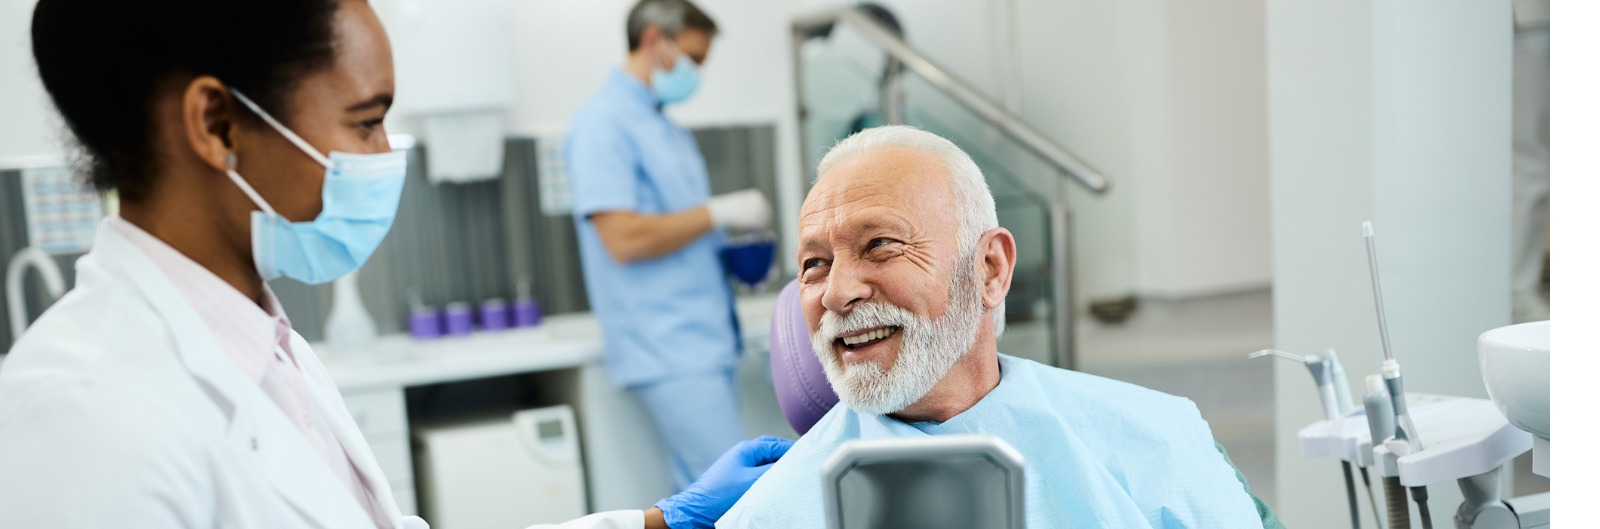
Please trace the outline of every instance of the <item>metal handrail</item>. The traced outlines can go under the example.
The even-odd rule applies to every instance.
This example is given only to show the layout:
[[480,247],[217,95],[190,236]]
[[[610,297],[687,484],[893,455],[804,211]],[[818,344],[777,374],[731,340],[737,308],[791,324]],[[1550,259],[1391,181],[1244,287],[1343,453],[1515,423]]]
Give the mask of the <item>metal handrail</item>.
[[[800,46],[816,30],[842,23],[848,25],[900,63],[1013,139],[1048,163],[1054,166],[1097,195],[1109,190],[1109,181],[1105,176],[1075,155],[988,98],[974,87],[951,74],[945,69],[911,47],[880,23],[853,7],[836,9],[797,18],[793,24],[797,60]],[[1042,195],[1053,195],[1040,189],[1034,189]]]

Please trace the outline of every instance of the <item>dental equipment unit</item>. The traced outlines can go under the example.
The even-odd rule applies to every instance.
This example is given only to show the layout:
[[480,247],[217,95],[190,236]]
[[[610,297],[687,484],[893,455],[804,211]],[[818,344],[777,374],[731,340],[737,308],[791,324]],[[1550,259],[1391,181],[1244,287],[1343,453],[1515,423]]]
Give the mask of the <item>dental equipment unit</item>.
[[[1547,528],[1549,524],[1549,493],[1502,500],[1500,478],[1504,464],[1535,447],[1534,435],[1548,443],[1548,321],[1494,329],[1479,336],[1479,348],[1485,384],[1493,400],[1406,392],[1401,370],[1391,345],[1371,222],[1365,222],[1363,228],[1383,358],[1380,373],[1367,376],[1362,409],[1316,422],[1298,431],[1301,455],[1312,458],[1330,458],[1374,468],[1384,485],[1386,511],[1387,529],[1411,529],[1410,502],[1415,502],[1423,529],[1432,528],[1427,486],[1454,480],[1465,498],[1452,519],[1458,529],[1508,528],[1513,529]],[[1323,389],[1324,379],[1333,380],[1335,363],[1316,358],[1258,352],[1307,362],[1324,400],[1324,411],[1339,410],[1340,398]],[[1535,366],[1510,370],[1505,366]],[[1426,443],[1419,432],[1427,432]]]
[[1421,450],[1421,444],[1416,435],[1415,427],[1406,411],[1403,386],[1399,365],[1394,356],[1389,335],[1376,253],[1374,232],[1370,220],[1362,224],[1368,261],[1383,358],[1382,369],[1384,384],[1395,411],[1393,438],[1404,441],[1409,451]]
[[[1389,336],[1376,252],[1374,231],[1370,220],[1362,223],[1381,345],[1384,359],[1382,366],[1383,381],[1393,408],[1394,425],[1391,435],[1383,443],[1388,452],[1386,457],[1394,458],[1420,452],[1423,448],[1406,405],[1403,381],[1399,365],[1394,357]],[[1398,476],[1384,477],[1384,489],[1389,511],[1389,529],[1409,529],[1409,513],[1405,512],[1404,492]],[[1431,515],[1426,506],[1427,493],[1425,486],[1411,488],[1412,497],[1417,503],[1422,520],[1423,529],[1432,529]]]

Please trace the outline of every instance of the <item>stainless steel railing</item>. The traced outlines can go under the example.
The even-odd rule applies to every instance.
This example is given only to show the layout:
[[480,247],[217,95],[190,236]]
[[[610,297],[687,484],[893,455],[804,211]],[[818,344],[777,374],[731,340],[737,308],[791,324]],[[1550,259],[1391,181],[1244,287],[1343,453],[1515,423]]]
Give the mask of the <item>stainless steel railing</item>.
[[[1014,115],[986,97],[975,88],[911,47],[873,18],[853,7],[833,10],[800,18],[793,23],[794,46],[797,90],[799,94],[801,63],[798,59],[800,47],[816,29],[841,24],[851,27],[888,55],[970,110],[1052,166],[1062,171],[1089,191],[1099,194],[1109,190],[1109,180],[1097,170]],[[802,101],[800,111],[803,118],[805,109]]]

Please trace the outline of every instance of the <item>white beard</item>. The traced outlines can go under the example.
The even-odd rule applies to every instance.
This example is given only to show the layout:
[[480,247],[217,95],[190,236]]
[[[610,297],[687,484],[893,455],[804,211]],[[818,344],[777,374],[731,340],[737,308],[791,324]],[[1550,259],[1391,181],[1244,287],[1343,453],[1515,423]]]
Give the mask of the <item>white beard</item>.
[[[843,315],[830,311],[824,312],[817,332],[812,334],[812,346],[822,364],[829,382],[844,404],[862,414],[882,415],[900,411],[920,400],[939,382],[970,348],[975,341],[984,311],[981,296],[981,284],[974,270],[976,255],[961,259],[949,286],[949,303],[945,314],[936,320],[914,315],[904,308],[885,302],[873,302],[859,306]],[[893,366],[885,372],[875,362],[859,362],[844,366],[834,351],[835,337],[845,333],[886,326],[899,327],[902,335],[901,346]]]

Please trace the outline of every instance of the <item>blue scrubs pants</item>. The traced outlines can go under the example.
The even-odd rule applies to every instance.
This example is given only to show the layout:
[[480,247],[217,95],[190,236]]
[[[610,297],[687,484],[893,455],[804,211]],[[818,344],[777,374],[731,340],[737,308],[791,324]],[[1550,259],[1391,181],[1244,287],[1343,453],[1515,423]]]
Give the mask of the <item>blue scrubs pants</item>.
[[680,376],[654,384],[634,387],[630,389],[642,402],[651,416],[664,442],[677,491],[685,489],[721,455],[744,438],[744,432],[736,396],[734,375],[730,370],[709,373]]

